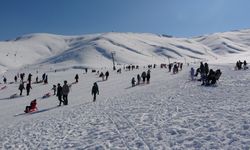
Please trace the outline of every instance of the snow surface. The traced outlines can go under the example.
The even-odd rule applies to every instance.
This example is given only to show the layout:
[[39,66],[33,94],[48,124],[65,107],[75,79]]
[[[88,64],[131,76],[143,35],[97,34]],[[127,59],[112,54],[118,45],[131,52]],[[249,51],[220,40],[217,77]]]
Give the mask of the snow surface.
[[[216,87],[208,87],[200,86],[200,81],[189,81],[189,71],[190,67],[185,66],[183,71],[175,75],[167,72],[167,69],[151,69],[151,83],[137,86],[132,88],[130,82],[132,78],[146,69],[130,71],[122,71],[122,75],[110,70],[110,80],[102,82],[94,73],[83,74],[83,70],[77,69],[71,69],[55,72],[43,69],[39,70],[39,79],[43,72],[47,72],[49,77],[49,84],[45,85],[41,84],[33,84],[33,88],[30,96],[26,96],[9,99],[10,95],[17,93],[18,84],[8,84],[6,89],[0,91],[0,148],[3,149],[157,149],[250,149],[250,103],[247,98],[250,91],[249,86],[250,83],[249,70],[243,71],[233,71],[233,64],[226,65],[214,65],[209,67],[215,69],[220,68],[222,71],[222,75]],[[74,82],[74,76],[77,72],[80,76],[79,83],[72,85],[69,97],[69,106],[57,107],[58,101],[55,96],[44,99],[41,98],[45,93],[50,92],[53,84],[61,83],[66,79],[70,83]],[[38,98],[38,111],[30,114],[24,114],[23,110],[34,98]],[[92,102],[91,89],[92,85],[97,80],[100,91],[96,103]],[[34,68],[26,68],[25,72],[33,72],[33,81],[36,74]],[[4,75],[9,76],[13,76],[17,70],[10,70]],[[1,87],[5,85],[0,84]]]

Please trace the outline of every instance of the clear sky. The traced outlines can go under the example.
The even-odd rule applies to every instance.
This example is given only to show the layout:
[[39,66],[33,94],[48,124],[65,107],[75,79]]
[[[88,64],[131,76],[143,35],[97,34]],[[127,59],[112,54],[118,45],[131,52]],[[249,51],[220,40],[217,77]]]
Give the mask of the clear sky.
[[238,29],[250,28],[250,0],[0,0],[0,40],[12,39],[23,34],[36,33],[50,33],[66,35],[78,35],[90,33],[108,32],[112,31],[119,32],[146,32],[171,35],[179,37],[188,37],[201,35],[216,32],[220,32]]

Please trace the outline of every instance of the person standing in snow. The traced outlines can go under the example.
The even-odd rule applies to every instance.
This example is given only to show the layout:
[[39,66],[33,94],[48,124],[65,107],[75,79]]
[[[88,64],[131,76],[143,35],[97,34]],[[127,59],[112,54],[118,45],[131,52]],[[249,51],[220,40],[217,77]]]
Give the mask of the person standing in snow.
[[137,85],[141,84],[140,83],[141,77],[138,73],[137,78]]
[[149,84],[150,80],[150,70],[148,70],[147,73],[146,77],[147,79],[147,84]]
[[29,83],[27,83],[26,87],[27,97],[29,95],[30,91],[31,88],[32,90],[31,84]]
[[28,77],[28,81],[31,85],[31,79],[32,75],[33,74],[29,73]]
[[109,74],[108,70],[105,74],[106,78],[106,80],[108,80]]
[[200,66],[200,71],[202,84],[203,86],[205,83],[206,78],[205,80],[206,77],[205,72],[205,67],[201,61]]
[[100,95],[99,94],[99,89],[97,83],[95,82],[92,88],[92,92],[91,92],[93,96],[93,102],[97,101],[96,100],[96,94]]
[[60,84],[61,83],[58,83],[57,88],[57,96],[59,101],[59,105],[57,106],[61,106],[62,101],[63,103],[62,98],[62,88]]
[[7,78],[5,76],[3,79],[4,84],[8,83],[7,82]]
[[63,97],[64,105],[68,105],[68,97],[69,91],[69,87],[66,80],[65,79],[64,84],[62,88],[62,93]]
[[44,81],[46,76],[45,72],[42,76],[42,81]]
[[17,76],[14,77],[15,82],[17,82]]
[[75,76],[76,83],[78,83],[78,81],[79,77],[77,73]]
[[194,78],[194,68],[192,67],[190,73],[191,79],[193,82]]
[[135,81],[136,83],[134,76],[131,81],[132,85],[133,88],[135,85]]
[[102,71],[99,76],[100,77],[102,78],[102,81],[104,81],[104,75]]
[[23,89],[25,89],[24,84],[21,80],[20,86],[19,84],[20,95],[21,97],[22,93]]
[[53,85],[52,89],[54,93],[55,96],[56,94],[56,85]]
[[143,83],[145,83],[145,80],[147,75],[145,71],[143,72],[142,72],[141,76],[143,80]]

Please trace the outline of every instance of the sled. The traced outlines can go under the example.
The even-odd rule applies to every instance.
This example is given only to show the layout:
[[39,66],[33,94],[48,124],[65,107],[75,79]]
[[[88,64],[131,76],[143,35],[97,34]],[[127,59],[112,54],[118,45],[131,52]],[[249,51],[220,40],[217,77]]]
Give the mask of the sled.
[[31,109],[27,112],[28,111],[24,110],[25,113],[30,113],[34,112],[38,110],[37,108],[33,108],[35,109]]
[[51,96],[51,93],[47,93],[42,96],[43,99],[47,98]]
[[1,86],[0,90],[6,89],[8,87],[6,85],[2,87]]
[[12,95],[11,94],[10,99],[12,99],[18,97],[18,94],[16,93]]

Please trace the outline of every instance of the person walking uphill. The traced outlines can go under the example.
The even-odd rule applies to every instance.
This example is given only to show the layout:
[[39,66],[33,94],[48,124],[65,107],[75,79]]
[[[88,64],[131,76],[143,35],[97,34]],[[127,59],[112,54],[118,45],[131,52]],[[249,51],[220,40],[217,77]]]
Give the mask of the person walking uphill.
[[59,101],[59,105],[57,106],[61,106],[62,101],[63,103],[62,98],[62,88],[60,84],[61,83],[58,83],[57,88],[57,96]]
[[96,100],[96,94],[100,95],[99,94],[99,91],[97,83],[95,82],[92,88],[92,94],[94,97],[93,98],[93,102],[97,101]]
[[69,91],[69,87],[66,80],[65,79],[64,84],[62,88],[62,92],[64,105],[68,105],[68,97]]

